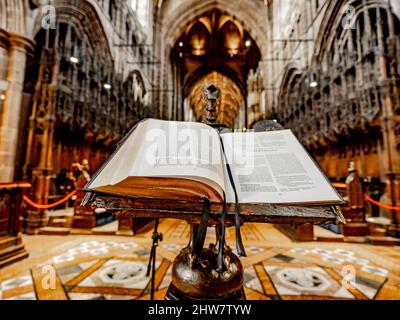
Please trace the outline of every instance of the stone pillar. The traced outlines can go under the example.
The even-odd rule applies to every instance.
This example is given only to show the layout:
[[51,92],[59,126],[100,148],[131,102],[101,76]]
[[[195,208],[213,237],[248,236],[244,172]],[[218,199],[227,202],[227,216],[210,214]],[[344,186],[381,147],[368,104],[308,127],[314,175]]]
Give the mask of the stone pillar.
[[16,35],[12,35],[9,40],[10,44],[10,56],[7,74],[7,80],[9,84],[8,88],[4,94],[5,98],[0,116],[0,182],[9,182],[14,180],[15,164],[17,148],[18,131],[20,118],[21,103],[23,90],[27,53],[27,49],[32,47],[30,41]]

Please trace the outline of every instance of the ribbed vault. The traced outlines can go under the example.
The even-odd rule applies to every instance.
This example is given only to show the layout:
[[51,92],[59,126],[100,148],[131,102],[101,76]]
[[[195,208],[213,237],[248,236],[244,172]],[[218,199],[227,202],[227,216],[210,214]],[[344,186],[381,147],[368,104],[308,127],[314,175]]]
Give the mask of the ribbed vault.
[[268,14],[267,7],[263,1],[252,1],[232,0],[228,1],[220,0],[197,0],[191,1],[171,0],[160,1],[161,5],[161,24],[163,25],[161,36],[164,41],[164,47],[172,46],[176,40],[186,27],[188,21],[193,21],[196,17],[205,13],[211,10],[219,10],[233,16],[242,24],[257,43],[263,56],[264,56],[267,48],[266,42],[269,32],[265,18]]
[[206,86],[213,84],[218,86],[221,90],[221,97],[220,106],[218,112],[219,117],[218,122],[226,125],[229,127],[233,127],[236,118],[239,112],[240,107],[244,102],[244,98],[239,88],[234,81],[233,81],[228,77],[216,71],[213,71],[197,81],[197,82],[193,87],[189,95],[189,99],[190,105],[193,109],[197,120],[201,120],[204,110],[203,91]]
[[[214,9],[187,22],[183,32],[176,41],[170,56],[173,66],[173,80],[175,96],[182,95],[186,102],[188,100],[197,120],[201,119],[203,109],[202,102],[202,92],[205,86],[213,84],[220,87],[222,94],[221,106],[219,118],[219,122],[233,128],[236,123],[238,114],[246,114],[238,112],[241,107],[246,108],[247,80],[250,70],[256,70],[261,57],[260,51],[256,42],[249,33],[243,24],[233,16],[220,10]],[[175,108],[181,105],[180,101],[175,101]]]

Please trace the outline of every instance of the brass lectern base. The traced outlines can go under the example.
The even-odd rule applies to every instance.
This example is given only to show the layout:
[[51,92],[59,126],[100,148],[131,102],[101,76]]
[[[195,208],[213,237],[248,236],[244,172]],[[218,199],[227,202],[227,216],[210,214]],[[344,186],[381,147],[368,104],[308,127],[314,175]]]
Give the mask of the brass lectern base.
[[[192,297],[180,291],[171,283],[166,294],[165,299],[166,300],[172,301],[179,300],[211,300],[206,296],[205,295],[203,299],[199,298],[195,299]],[[246,300],[245,292],[243,286],[241,289],[233,294],[232,294],[220,299],[221,301],[232,300],[230,301]]]

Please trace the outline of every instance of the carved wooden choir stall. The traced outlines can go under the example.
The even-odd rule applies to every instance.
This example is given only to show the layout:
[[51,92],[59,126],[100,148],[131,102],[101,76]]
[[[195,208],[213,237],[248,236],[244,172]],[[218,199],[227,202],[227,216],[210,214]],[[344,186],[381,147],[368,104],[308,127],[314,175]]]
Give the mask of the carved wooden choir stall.
[[25,190],[31,187],[30,183],[20,182],[14,182],[12,183],[0,183],[0,268],[25,258],[28,256],[28,252],[26,251],[21,237],[22,199]]
[[[340,231],[343,237],[334,237],[330,238],[326,237],[322,238],[323,241],[343,241],[364,243],[368,234],[368,225],[366,221],[366,210],[364,200],[364,195],[362,181],[357,172],[354,166],[354,162],[350,162],[349,169],[349,174],[344,183],[333,183],[334,187],[340,192],[347,204],[341,207],[341,211],[347,223],[341,226]],[[280,224],[276,225],[277,228],[291,238],[297,241],[311,241],[318,240],[314,232],[314,226],[311,224],[298,224],[293,223],[289,224]]]
[[354,162],[350,162],[348,170],[349,174],[344,184],[345,185],[336,184],[335,186],[342,194],[348,205],[342,207],[341,210],[346,220],[347,224],[341,227],[342,234],[346,237],[361,237],[361,242],[364,242],[363,238],[368,234],[368,226],[366,220],[366,216],[364,200],[364,194],[362,181],[357,172]]
[[[32,181],[33,187],[30,191],[29,198],[36,203],[45,205],[66,195],[58,193],[59,187],[57,177],[60,173],[68,171],[72,163],[86,158],[94,168],[98,167],[106,158],[117,142],[137,121],[152,115],[152,110],[147,103],[145,85],[141,73],[137,70],[132,70],[127,76],[120,72],[116,72],[111,53],[99,21],[95,19],[89,22],[94,26],[81,25],[85,20],[70,22],[68,14],[58,16],[56,28],[48,30],[42,29],[34,36],[38,48],[34,55],[29,57],[24,90],[29,94],[32,105],[31,114],[26,119],[25,134],[22,142],[26,144],[25,160],[21,165],[22,169],[20,175],[25,181]],[[29,207],[26,213],[26,233],[35,234],[48,223],[46,210]],[[73,225],[78,228],[93,228],[102,216],[97,216],[93,210],[76,210],[77,215],[73,220]],[[84,14],[91,10],[84,1],[75,3]],[[146,52],[139,50],[137,59],[142,59]],[[130,20],[123,24],[128,28],[133,28]],[[128,29],[125,36],[132,36]],[[122,225],[126,226],[130,222],[124,221]]]
[[[329,178],[343,182],[347,175],[348,164],[353,161],[359,175],[365,180],[376,181],[387,186],[384,191],[392,206],[400,206],[399,178],[400,174],[400,155],[399,151],[400,133],[399,126],[400,102],[399,79],[400,69],[400,21],[394,13],[389,1],[379,1],[368,6],[366,1],[353,2],[355,13],[352,28],[347,28],[340,23],[347,17],[345,12],[338,12],[325,22],[320,29],[317,41],[322,46],[314,54],[313,60],[305,72],[289,65],[285,72],[278,100],[273,108],[277,119],[285,126],[292,129]],[[391,234],[399,238],[399,211],[392,211],[392,219]],[[357,232],[354,223],[344,229],[345,234],[365,233],[365,225],[359,225]],[[355,205],[360,208],[360,199]],[[363,223],[358,217],[356,222]]]

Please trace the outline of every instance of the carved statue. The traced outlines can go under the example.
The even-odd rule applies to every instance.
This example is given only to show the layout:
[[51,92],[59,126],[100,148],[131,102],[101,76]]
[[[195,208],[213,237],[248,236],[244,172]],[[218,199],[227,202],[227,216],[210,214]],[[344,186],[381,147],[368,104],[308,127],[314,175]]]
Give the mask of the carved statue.
[[348,199],[346,199],[351,205],[354,208],[363,208],[363,195],[362,184],[359,176],[355,166],[355,162],[351,161],[349,164],[348,170],[349,174],[346,180]]
[[91,206],[87,206],[81,207],[80,204],[83,199],[86,193],[82,191],[84,187],[91,178],[89,171],[90,169],[89,163],[87,159],[84,159],[81,164],[78,162],[74,162],[71,167],[72,167],[73,176],[75,177],[75,187],[77,191],[76,198],[74,204],[74,215],[94,215],[94,211]]
[[84,159],[81,164],[78,162],[74,162],[71,167],[71,169],[72,173],[75,178],[75,188],[78,189],[82,189],[87,182],[91,179],[89,172],[90,168],[88,159]]

